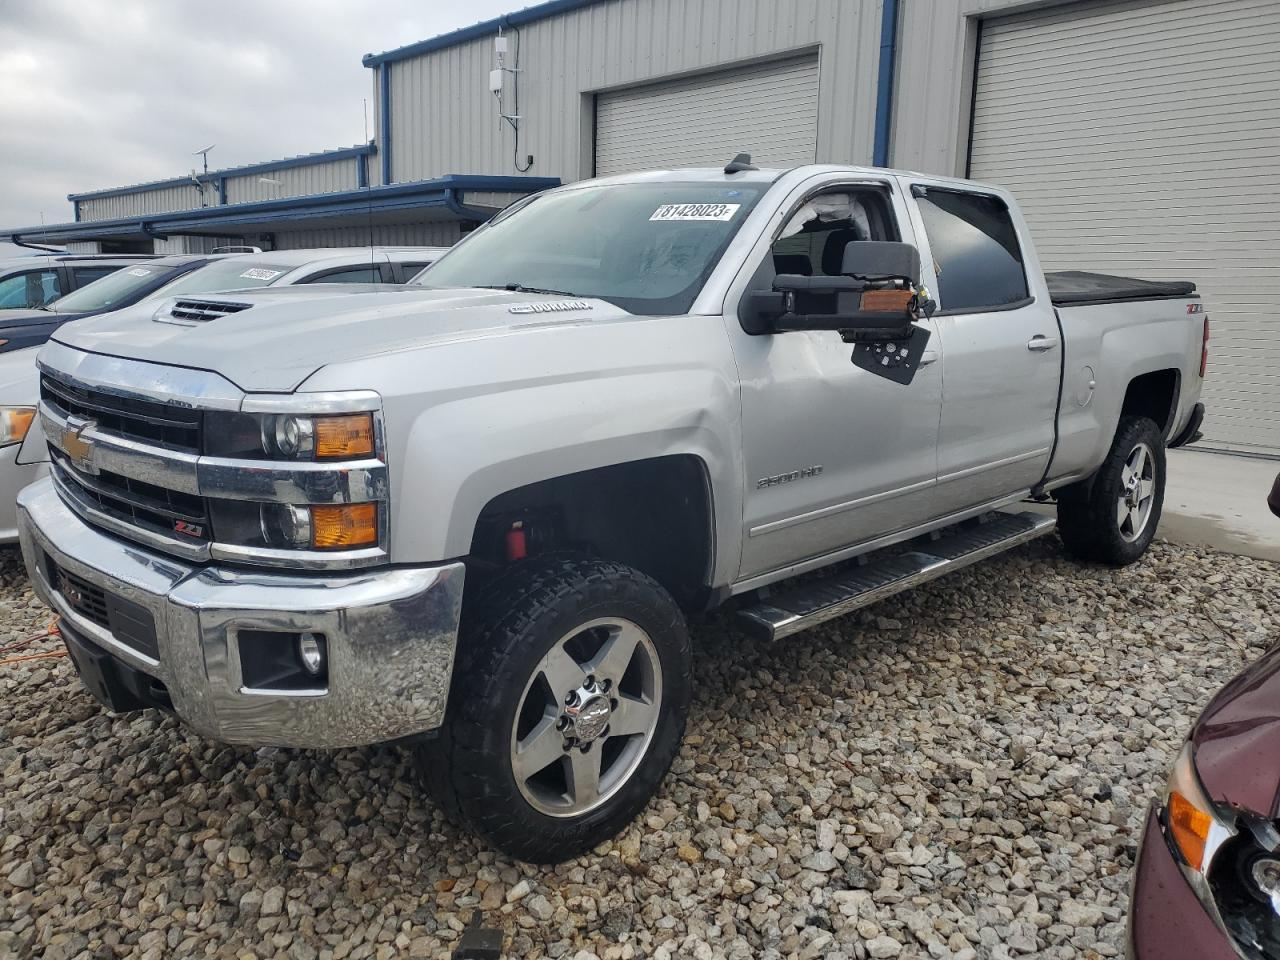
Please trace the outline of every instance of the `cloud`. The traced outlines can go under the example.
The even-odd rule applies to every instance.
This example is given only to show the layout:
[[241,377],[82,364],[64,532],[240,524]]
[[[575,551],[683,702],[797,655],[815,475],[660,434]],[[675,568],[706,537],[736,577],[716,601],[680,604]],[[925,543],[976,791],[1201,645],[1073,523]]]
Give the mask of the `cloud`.
[[364,100],[372,123],[373,72],[361,66],[361,56],[421,40],[517,8],[520,0],[471,0],[465,5],[437,0],[224,0],[217,4],[147,0],[0,0],[0,226],[16,227],[72,220],[67,194],[184,175],[201,162],[192,152],[212,143],[211,168],[271,160],[359,143],[365,139]]

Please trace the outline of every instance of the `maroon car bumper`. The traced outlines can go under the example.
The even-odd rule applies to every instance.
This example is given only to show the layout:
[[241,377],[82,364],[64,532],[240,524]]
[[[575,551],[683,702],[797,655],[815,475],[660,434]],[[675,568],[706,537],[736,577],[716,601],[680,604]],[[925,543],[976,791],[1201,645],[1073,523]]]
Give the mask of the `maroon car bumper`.
[[1239,956],[1213,921],[1184,877],[1170,850],[1159,825],[1154,806],[1147,818],[1133,881],[1129,912],[1129,932],[1128,955],[1132,960],[1239,960]]

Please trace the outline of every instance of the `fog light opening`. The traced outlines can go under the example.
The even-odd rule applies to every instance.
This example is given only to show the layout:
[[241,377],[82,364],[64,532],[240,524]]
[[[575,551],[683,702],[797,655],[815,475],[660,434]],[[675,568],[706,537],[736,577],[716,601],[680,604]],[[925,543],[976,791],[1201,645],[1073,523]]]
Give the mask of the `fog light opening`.
[[324,670],[326,660],[323,637],[305,631],[298,638],[298,656],[305,670],[312,676],[319,676]]

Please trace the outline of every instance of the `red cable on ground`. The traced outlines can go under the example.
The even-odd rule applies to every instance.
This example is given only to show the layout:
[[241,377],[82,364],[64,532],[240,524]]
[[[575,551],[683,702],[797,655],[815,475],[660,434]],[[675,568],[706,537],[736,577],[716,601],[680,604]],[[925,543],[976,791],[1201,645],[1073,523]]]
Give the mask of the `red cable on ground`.
[[[9,653],[39,641],[49,639],[61,639],[61,635],[58,625],[59,617],[55,616],[50,622],[44,633],[31,636],[17,642],[0,647],[0,654]],[[25,662],[42,659],[56,659],[68,657],[65,647],[60,649],[15,657],[0,660],[0,667]]]

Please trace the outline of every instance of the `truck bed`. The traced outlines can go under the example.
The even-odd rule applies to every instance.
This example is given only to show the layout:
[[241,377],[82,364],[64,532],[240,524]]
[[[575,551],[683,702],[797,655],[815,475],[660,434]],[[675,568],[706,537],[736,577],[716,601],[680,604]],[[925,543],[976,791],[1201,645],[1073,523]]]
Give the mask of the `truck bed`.
[[1183,298],[1196,295],[1195,283],[1184,281],[1150,281],[1120,276],[1081,271],[1059,271],[1046,273],[1046,280],[1052,302],[1060,306],[1119,302],[1154,299]]

